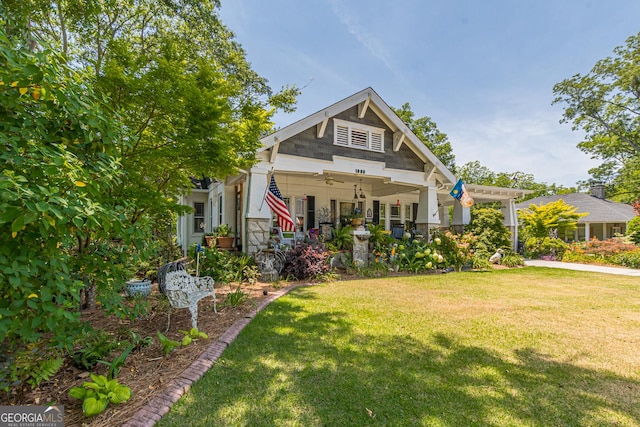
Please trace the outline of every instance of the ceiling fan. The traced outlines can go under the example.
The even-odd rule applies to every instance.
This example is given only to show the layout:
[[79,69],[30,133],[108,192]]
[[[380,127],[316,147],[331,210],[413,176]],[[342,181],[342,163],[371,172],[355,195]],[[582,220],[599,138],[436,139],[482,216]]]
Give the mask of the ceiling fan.
[[340,183],[344,183],[344,181],[341,181],[334,178],[331,174],[327,174],[324,178],[325,183],[328,185],[333,185],[335,182]]

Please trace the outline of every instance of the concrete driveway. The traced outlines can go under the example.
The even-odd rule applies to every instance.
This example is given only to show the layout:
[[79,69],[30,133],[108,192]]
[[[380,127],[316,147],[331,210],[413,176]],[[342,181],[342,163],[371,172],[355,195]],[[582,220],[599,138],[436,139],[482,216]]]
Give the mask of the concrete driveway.
[[589,264],[569,263],[556,261],[534,260],[525,260],[525,266],[543,267],[556,268],[603,273],[621,275],[633,276],[640,277],[640,269],[632,269],[623,267],[607,266],[595,265]]

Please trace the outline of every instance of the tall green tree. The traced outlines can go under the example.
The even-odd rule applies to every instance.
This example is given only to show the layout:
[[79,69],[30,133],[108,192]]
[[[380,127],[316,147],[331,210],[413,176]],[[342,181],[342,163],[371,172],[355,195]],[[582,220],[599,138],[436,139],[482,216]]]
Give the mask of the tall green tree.
[[105,100],[95,95],[81,74],[65,65],[64,58],[51,51],[33,52],[25,48],[29,43],[9,39],[0,27],[0,228],[0,342],[4,350],[14,350],[29,343],[40,341],[52,346],[70,348],[79,331],[81,295],[85,294],[85,302],[96,296],[108,312],[124,314],[120,294],[124,281],[130,277],[132,267],[147,245],[148,225],[142,220],[133,228],[130,221],[137,209],[135,199],[112,198],[112,190],[126,179],[120,160],[120,154],[127,143],[116,115],[103,107]]
[[222,177],[253,164],[261,135],[272,128],[270,120],[276,108],[292,109],[298,90],[292,86],[273,94],[266,81],[252,70],[243,50],[220,20],[217,11],[220,2],[209,0],[103,0],[92,2],[73,0],[50,1],[42,0],[21,1],[7,0],[6,4],[14,19],[27,29],[32,39],[56,43],[74,65],[93,72],[93,78],[89,83],[121,114],[130,142],[122,151],[122,163],[130,178],[116,190],[122,194],[130,194],[139,200],[140,211],[137,217],[160,214],[169,210],[180,211],[172,197],[191,190],[190,177]]
[[414,118],[415,114],[412,110],[409,103],[405,103],[398,109],[392,107],[392,109],[409,128],[427,147],[448,169],[455,170],[455,156],[453,152],[452,147],[447,135],[439,130],[435,122],[429,117]]
[[572,123],[574,130],[580,129],[585,132],[585,139],[578,144],[578,148],[603,161],[601,165],[588,171],[595,179],[608,183],[607,193],[614,199],[624,202],[629,202],[640,198],[640,33],[628,38],[625,46],[615,47],[613,56],[597,62],[590,72],[584,75],[578,74],[555,85],[554,90],[555,98],[554,103],[564,104],[563,122]]

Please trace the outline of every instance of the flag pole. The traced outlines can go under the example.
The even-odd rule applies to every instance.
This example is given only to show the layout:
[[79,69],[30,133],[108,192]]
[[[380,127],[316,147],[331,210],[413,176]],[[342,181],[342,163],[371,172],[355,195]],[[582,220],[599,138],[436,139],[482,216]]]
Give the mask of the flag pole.
[[271,176],[269,176],[273,174],[273,166],[269,172],[268,170],[267,177],[267,185],[265,188],[265,189],[261,203],[260,209],[261,211],[264,204],[267,192],[269,188],[270,184],[270,180]]

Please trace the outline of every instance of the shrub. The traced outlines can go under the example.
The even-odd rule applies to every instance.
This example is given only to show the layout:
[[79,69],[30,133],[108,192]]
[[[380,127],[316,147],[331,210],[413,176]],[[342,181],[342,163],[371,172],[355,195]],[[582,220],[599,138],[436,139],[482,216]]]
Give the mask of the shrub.
[[27,389],[26,385],[33,389],[37,387],[42,381],[48,380],[55,375],[62,366],[64,362],[63,352],[59,350],[47,348],[43,343],[32,343],[25,348],[15,352],[7,354],[0,353],[0,386],[0,390],[7,392],[12,391],[12,392],[21,393]]
[[522,235],[528,238],[534,237],[541,238],[552,236],[570,236],[577,227],[577,223],[580,218],[589,214],[585,213],[577,213],[577,208],[566,203],[561,199],[556,201],[538,205],[532,204],[526,209],[521,210],[519,213],[520,221],[522,225]]
[[545,237],[543,238],[535,237],[528,238],[525,243],[525,256],[532,258],[538,258],[544,255],[553,255],[560,259],[567,249],[567,245],[562,239]]
[[512,268],[524,265],[524,261],[523,257],[518,254],[514,253],[508,253],[503,256],[501,264],[506,266]]
[[627,227],[627,234],[630,238],[635,244],[640,244],[640,216],[636,216],[628,222]]
[[440,252],[444,258],[444,268],[452,267],[458,271],[466,264],[470,261],[472,253],[472,246],[476,241],[475,236],[471,233],[466,233],[462,235],[455,234],[450,231],[442,233],[435,231],[432,236],[432,241]]
[[4,25],[0,37],[0,79],[3,83],[0,100],[2,147],[0,151],[0,282],[2,293],[0,300],[0,343],[11,352],[20,351],[32,343],[46,343],[41,346],[69,350],[82,329],[81,308],[93,308],[99,302],[106,312],[124,316],[129,308],[123,301],[118,284],[131,275],[130,267],[143,257],[151,231],[145,217],[132,226],[134,213],[144,211],[137,198],[119,191],[127,179],[121,163],[122,153],[128,140],[125,127],[116,115],[101,107],[103,99],[92,91],[83,74],[72,69],[61,56],[45,46],[37,52],[28,51],[18,37],[7,38]]
[[100,359],[106,359],[118,346],[113,336],[100,329],[91,329],[82,333],[77,342],[80,346],[72,355],[73,364],[79,369],[88,370],[92,369]]
[[633,268],[640,268],[640,249],[635,245],[624,242],[622,238],[613,238],[601,241],[596,239],[585,242],[577,242],[569,246],[568,250],[564,254],[562,259],[566,262],[597,263],[618,265]]
[[435,242],[429,243],[423,241],[415,240],[414,241],[402,243],[397,246],[397,253],[399,268],[414,273],[420,273],[436,269],[438,267],[446,267],[446,261],[443,255],[439,253],[439,247]]
[[492,268],[492,265],[488,258],[488,257],[483,254],[473,254],[471,258],[471,268],[479,270],[484,269],[488,269]]
[[331,244],[335,246],[337,250],[351,250],[353,246],[353,237],[350,233],[353,231],[353,227],[349,226],[337,226],[333,231],[332,235]]
[[379,251],[387,247],[393,243],[395,239],[386,231],[383,225],[378,225],[368,224],[368,230],[370,233],[369,242],[373,247],[374,252]]
[[488,257],[497,251],[497,249],[507,249],[511,247],[510,238],[511,234],[508,228],[503,225],[504,216],[499,210],[488,208],[479,208],[472,210],[470,224],[466,227],[466,231],[473,234],[476,237],[472,247],[473,252],[480,252]]
[[321,276],[329,270],[329,265],[327,261],[329,254],[325,249],[323,245],[312,245],[303,243],[287,252],[285,256],[284,276],[290,275],[294,277],[298,280],[313,279]]
[[630,252],[620,253],[614,255],[609,259],[613,264],[622,266],[630,268],[640,268],[640,248]]
[[[243,254],[241,255],[234,254],[228,251],[219,250],[216,248],[205,248],[200,257],[200,276],[211,276],[218,284],[224,284],[234,282],[244,282],[255,283],[259,274],[258,269],[253,258]],[[189,256],[194,258],[195,250],[189,250]],[[192,262],[193,266],[196,263]]]

